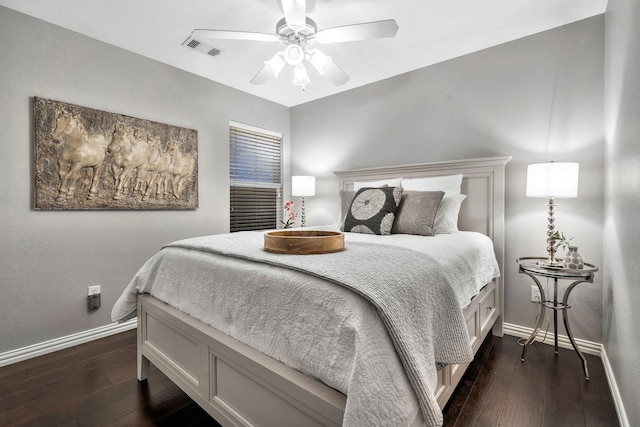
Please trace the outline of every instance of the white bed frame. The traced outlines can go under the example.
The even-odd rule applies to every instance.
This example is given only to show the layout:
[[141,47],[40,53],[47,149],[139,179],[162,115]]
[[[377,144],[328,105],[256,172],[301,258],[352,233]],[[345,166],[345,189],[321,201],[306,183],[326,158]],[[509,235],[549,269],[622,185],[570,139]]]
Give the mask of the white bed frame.
[[[346,399],[345,395],[261,353],[207,325],[148,295],[139,295],[138,300],[138,336],[137,377],[141,381],[147,378],[150,362],[157,367],[223,426],[300,426],[341,425]],[[505,166],[511,157],[486,158],[389,167],[371,168],[335,172],[343,189],[352,189],[354,181],[362,181],[401,177],[423,177],[463,173],[462,193],[468,194],[460,212],[459,225],[461,230],[478,231],[492,238],[500,270],[504,272],[504,200]],[[484,287],[464,311],[474,354],[492,327],[494,335],[503,336],[503,281],[500,277]],[[436,397],[441,408],[446,404],[468,365],[454,365],[439,371],[439,382]]]

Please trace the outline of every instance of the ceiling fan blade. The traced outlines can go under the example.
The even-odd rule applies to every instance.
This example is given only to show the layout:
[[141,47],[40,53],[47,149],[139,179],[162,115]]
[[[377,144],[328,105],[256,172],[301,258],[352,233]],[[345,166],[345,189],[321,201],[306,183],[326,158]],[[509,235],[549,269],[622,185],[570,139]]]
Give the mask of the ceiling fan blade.
[[274,77],[272,72],[266,64],[265,66],[264,66],[260,69],[252,79],[249,83],[256,85],[260,85],[265,83],[269,80]]
[[338,66],[335,63],[331,62],[331,64],[325,72],[324,75],[330,80],[331,80],[334,85],[339,86],[347,82],[350,78],[348,74],[347,74]]
[[399,27],[394,19],[385,20],[337,27],[320,30],[317,34],[317,41],[324,44],[363,40],[379,38],[390,38],[395,36]]
[[278,37],[274,34],[238,31],[226,30],[200,29],[196,29],[191,32],[193,38],[198,39],[219,39],[238,40],[261,41],[269,42],[278,40]]
[[306,24],[306,0],[282,0],[282,5],[286,22],[288,27],[295,31],[305,28]]

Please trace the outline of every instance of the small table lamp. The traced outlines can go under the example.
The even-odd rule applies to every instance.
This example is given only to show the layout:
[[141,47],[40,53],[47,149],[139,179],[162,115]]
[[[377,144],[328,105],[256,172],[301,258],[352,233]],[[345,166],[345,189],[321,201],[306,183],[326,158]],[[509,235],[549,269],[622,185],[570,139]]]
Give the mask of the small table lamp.
[[315,177],[311,176],[292,176],[292,196],[301,196],[301,226],[304,227],[306,223],[305,212],[305,196],[315,196]]
[[551,162],[528,165],[526,195],[528,197],[535,197],[548,198],[549,202],[548,218],[547,246],[548,257],[544,265],[549,266],[557,266],[563,264],[555,259],[556,248],[553,243],[548,240],[555,232],[554,217],[554,198],[573,198],[577,197],[578,185],[579,167],[579,163],[559,162]]

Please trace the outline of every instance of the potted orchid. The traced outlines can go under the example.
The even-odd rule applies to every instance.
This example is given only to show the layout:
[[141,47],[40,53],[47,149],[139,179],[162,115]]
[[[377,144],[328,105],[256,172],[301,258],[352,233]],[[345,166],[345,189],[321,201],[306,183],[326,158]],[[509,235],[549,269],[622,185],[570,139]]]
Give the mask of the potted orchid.
[[285,220],[279,221],[283,224],[283,228],[286,229],[291,228],[294,224],[297,217],[297,213],[292,208],[294,204],[293,200],[288,202],[284,204],[284,216]]

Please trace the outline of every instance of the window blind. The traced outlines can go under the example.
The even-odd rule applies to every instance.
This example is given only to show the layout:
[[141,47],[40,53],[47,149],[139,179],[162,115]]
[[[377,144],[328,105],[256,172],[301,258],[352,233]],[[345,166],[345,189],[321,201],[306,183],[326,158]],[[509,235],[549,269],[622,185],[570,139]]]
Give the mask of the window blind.
[[282,189],[281,166],[281,134],[249,126],[237,124],[230,124],[230,232],[269,229],[276,228],[281,216],[281,193]]

